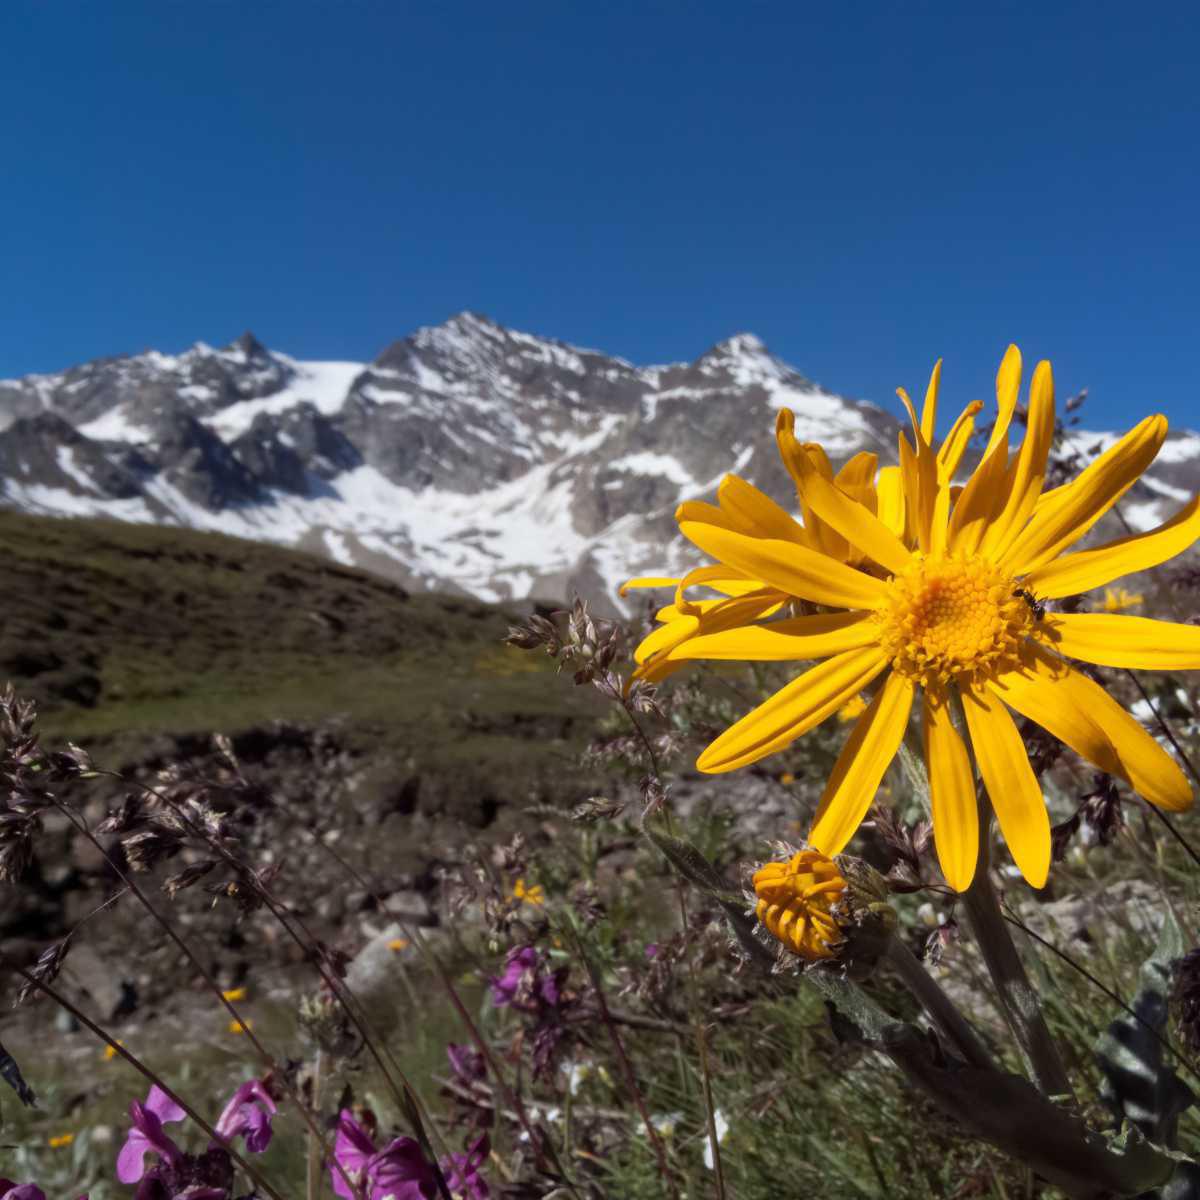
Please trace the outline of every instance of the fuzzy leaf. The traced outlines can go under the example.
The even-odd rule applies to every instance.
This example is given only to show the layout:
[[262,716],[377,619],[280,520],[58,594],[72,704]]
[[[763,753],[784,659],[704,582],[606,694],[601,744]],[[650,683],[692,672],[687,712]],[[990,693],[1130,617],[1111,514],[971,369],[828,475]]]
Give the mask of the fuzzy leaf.
[[751,959],[767,967],[773,966],[774,956],[755,938],[755,922],[746,914],[746,901],[740,894],[730,889],[726,881],[716,869],[692,843],[654,828],[649,821],[643,820],[642,825],[643,832],[659,849],[679,874],[706,893],[721,906],[740,946]]
[[1184,954],[1183,935],[1168,908],[1157,947],[1141,968],[1138,993],[1131,1006],[1136,1017],[1124,1012],[1113,1021],[1097,1042],[1096,1056],[1105,1080],[1102,1095],[1119,1123],[1128,1121],[1150,1140],[1167,1148],[1175,1145],[1179,1115],[1194,1102],[1195,1096],[1165,1059],[1163,1037],[1167,1021],[1173,962]]

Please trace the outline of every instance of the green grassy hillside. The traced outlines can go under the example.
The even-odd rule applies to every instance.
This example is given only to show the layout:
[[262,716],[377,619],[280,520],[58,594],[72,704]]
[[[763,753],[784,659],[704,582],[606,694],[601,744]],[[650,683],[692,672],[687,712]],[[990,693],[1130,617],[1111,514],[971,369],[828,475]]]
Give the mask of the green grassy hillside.
[[528,794],[528,781],[556,764],[545,743],[558,741],[564,751],[592,726],[591,697],[554,683],[552,662],[501,645],[508,623],[528,605],[505,611],[467,598],[408,594],[396,585],[306,554],[218,535],[101,520],[64,520],[1,512],[0,535],[6,582],[0,641],[0,676],[39,702],[46,741],[69,738],[113,760],[135,761],[166,735],[235,734],[280,720],[311,724],[338,717],[341,740],[360,753],[401,752],[410,769],[457,779],[462,788],[479,779],[509,795]]

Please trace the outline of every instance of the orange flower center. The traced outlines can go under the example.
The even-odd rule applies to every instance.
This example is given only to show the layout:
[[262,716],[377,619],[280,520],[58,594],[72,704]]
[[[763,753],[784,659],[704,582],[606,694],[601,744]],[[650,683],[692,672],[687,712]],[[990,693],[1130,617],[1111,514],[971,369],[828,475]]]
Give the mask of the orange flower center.
[[985,559],[953,556],[928,559],[915,555],[912,564],[892,579],[887,600],[876,616],[881,625],[881,643],[891,658],[894,669],[926,687],[939,687],[964,677],[996,673],[1014,664],[1026,636],[1035,632],[1038,619],[1034,601],[1013,578]]

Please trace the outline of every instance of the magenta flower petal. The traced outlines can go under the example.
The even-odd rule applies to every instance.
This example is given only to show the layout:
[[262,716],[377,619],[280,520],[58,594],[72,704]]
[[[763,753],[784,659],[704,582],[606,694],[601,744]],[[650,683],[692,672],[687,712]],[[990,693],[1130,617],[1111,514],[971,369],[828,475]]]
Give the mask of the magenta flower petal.
[[[343,1109],[339,1115],[333,1153],[336,1162],[351,1179],[356,1181],[364,1178],[369,1162],[375,1153],[374,1142],[348,1109]],[[348,1186],[341,1172],[331,1165],[332,1186],[336,1194],[346,1200],[359,1200]]]
[[[119,1153],[117,1161],[117,1176],[122,1183],[133,1183],[141,1180],[145,1172],[145,1154],[152,1153],[173,1165],[181,1159],[182,1153],[176,1144],[163,1131],[161,1118],[148,1106],[158,1088],[152,1088],[146,1104],[134,1100],[130,1106],[130,1114],[133,1125]],[[182,1112],[180,1117],[167,1117],[171,1120],[181,1119]]]
[[215,1129],[220,1138],[227,1142],[244,1135],[247,1149],[254,1153],[262,1153],[270,1143],[272,1135],[271,1119],[277,1110],[276,1104],[260,1081],[254,1078],[239,1086],[221,1114]]
[[0,1190],[0,1200],[46,1200],[45,1196],[41,1189],[33,1184],[16,1185],[6,1180],[0,1180],[0,1189],[7,1185],[7,1190]]
[[443,1169],[449,1189],[457,1198],[460,1194],[470,1200],[490,1200],[490,1189],[485,1179],[479,1175],[479,1168],[490,1153],[490,1140],[485,1132],[472,1145],[466,1153],[451,1153],[448,1160],[443,1163]]
[[418,1142],[410,1137],[402,1137],[393,1140],[386,1148],[373,1156],[367,1165],[367,1175],[371,1185],[370,1200],[432,1200],[436,1195],[436,1179],[433,1167],[424,1157]]
[[185,1111],[156,1084],[151,1086],[144,1107],[156,1116],[161,1124],[177,1122],[184,1120],[186,1116]]

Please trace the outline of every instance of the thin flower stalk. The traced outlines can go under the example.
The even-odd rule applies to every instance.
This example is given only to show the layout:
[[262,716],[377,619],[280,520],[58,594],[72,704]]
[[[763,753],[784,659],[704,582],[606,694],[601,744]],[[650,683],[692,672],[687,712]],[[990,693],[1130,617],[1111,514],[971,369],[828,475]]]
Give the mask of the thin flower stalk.
[[[233,1002],[186,940],[182,938],[174,927],[150,901],[138,883],[109,852],[75,811],[55,798],[53,803],[102,856],[124,885],[176,946],[228,1012],[232,1023],[236,1022],[267,1069],[273,1072],[277,1066],[273,1057],[254,1033],[252,1023],[242,1017]],[[309,1109],[301,1093],[289,1081],[285,1073],[280,1073],[279,1079],[313,1137],[319,1141],[323,1153],[329,1153],[332,1143],[327,1144],[315,1116]],[[123,1048],[110,1041],[109,1046],[128,1057]],[[107,774],[126,782],[122,776],[107,772],[96,773]]]
[[[397,920],[405,934],[434,973],[467,1031],[475,1047],[484,1057],[501,1093],[504,1103],[515,1118],[533,1147],[540,1145],[524,1104],[507,1080],[501,1065],[464,1004],[459,993],[440,960],[416,926],[411,925],[389,911],[387,903],[369,881],[350,863],[344,859],[321,839],[317,839],[318,845],[372,896],[383,911]],[[578,1194],[578,1189],[563,1168],[552,1145],[545,1143],[566,1186]]]
[[654,1150],[661,1179],[674,1197],[679,1195],[678,1184],[670,1170],[662,1137],[653,1122],[618,1030],[609,1013],[602,983],[575,929],[568,926],[568,931],[592,984],[602,1021],[607,1031],[631,1097],[641,1118],[643,1126]]

